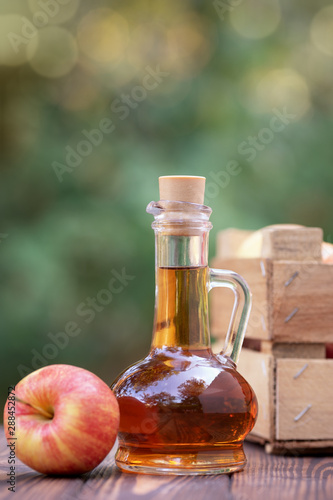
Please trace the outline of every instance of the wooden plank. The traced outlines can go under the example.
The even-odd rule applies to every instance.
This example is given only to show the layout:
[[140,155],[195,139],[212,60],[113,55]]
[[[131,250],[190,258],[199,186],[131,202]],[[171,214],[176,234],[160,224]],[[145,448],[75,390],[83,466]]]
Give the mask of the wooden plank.
[[333,342],[333,266],[327,264],[312,262],[287,262],[271,261],[271,267],[272,273],[269,279],[268,293],[269,313],[269,325],[271,338],[279,342],[297,342],[328,343]]
[[267,227],[262,229],[262,257],[277,260],[310,261],[321,261],[321,247],[323,240],[323,229],[314,227],[314,228],[290,225],[283,225]]
[[[216,268],[233,270],[245,278],[252,292],[252,308],[246,335],[248,338],[269,339],[269,334],[267,296],[267,276],[269,272],[270,262],[260,259],[226,259],[216,258],[212,260],[212,267]],[[224,338],[228,329],[229,323],[234,301],[234,294],[229,289],[219,288],[215,288],[210,293],[211,330],[213,335],[218,338]]]
[[260,258],[280,260],[292,260],[296,261],[313,260],[319,262],[322,260],[323,229],[316,227],[307,227],[299,225],[287,224],[280,224],[265,227],[255,232],[230,228],[219,232],[217,236],[217,247],[216,256],[222,258],[233,258],[237,257],[246,258]]
[[[333,450],[333,440],[324,440],[304,441],[298,440],[300,441],[276,441],[269,443],[265,443],[265,449],[266,453],[271,454],[283,454],[289,453],[295,456],[298,456],[302,454],[324,454],[322,453],[332,454]],[[332,472],[333,475],[333,469]]]
[[[263,499],[278,500],[284,499],[293,500],[331,500],[333,496],[333,462],[332,457],[300,457],[296,453],[291,456],[262,455],[262,446],[247,443],[246,449],[252,452],[248,454],[249,462],[243,473],[232,474],[231,479],[231,492],[230,499],[245,500]],[[206,499],[210,499],[208,490]]]
[[216,242],[216,256],[219,258],[234,258],[236,255],[238,250],[241,245],[253,232],[251,231],[235,229],[236,228],[230,228],[225,230],[218,232]]
[[92,499],[101,500],[181,500],[189,498],[193,500],[204,500],[209,499],[230,500],[236,498],[240,500],[249,500],[257,498],[279,500],[286,497],[288,491],[288,500],[332,500],[333,461],[331,457],[295,457],[266,455],[262,446],[245,443],[245,451],[248,461],[246,468],[241,473],[211,476],[156,476],[120,473],[113,465],[113,453],[95,470],[78,478],[57,478],[40,475],[17,461],[19,469],[16,495],[7,491],[6,478],[8,453],[2,429],[0,429],[0,440],[1,500],[16,498],[27,500],[35,500],[43,497],[49,500],[65,500],[75,498],[82,500]]
[[283,343],[268,341],[261,341],[261,352],[273,355],[276,358],[317,358],[326,359],[326,345],[321,343]]
[[252,433],[249,433],[247,437],[246,436],[246,441],[255,443],[259,444],[264,445],[267,443],[267,439],[256,435]]
[[252,434],[269,440],[274,438],[274,359],[271,355],[243,348],[240,357],[237,369],[250,384],[257,396],[259,407],[258,417],[254,428]]
[[333,398],[333,360],[286,359],[276,359],[277,368],[276,377],[276,440],[322,440],[333,439],[333,408],[332,404]]

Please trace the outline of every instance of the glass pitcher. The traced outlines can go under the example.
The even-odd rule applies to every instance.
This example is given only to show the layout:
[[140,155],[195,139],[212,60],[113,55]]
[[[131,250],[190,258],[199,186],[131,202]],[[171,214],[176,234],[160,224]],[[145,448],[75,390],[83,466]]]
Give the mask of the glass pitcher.
[[[251,295],[244,278],[231,271],[208,268],[208,237],[212,224],[208,221],[212,210],[206,205],[185,201],[162,201],[149,203],[146,211],[156,218],[152,225],[155,232],[156,273],[155,312],[152,343],[147,357],[131,366],[118,377],[112,386],[120,407],[119,446],[116,455],[116,463],[122,471],[156,474],[205,474],[228,473],[241,469],[247,464],[243,448],[244,439],[254,426],[257,414],[257,399],[251,387],[236,369],[251,307]],[[235,293],[235,302],[223,352],[215,355],[211,349],[208,314],[208,292],[214,287],[228,287]]]

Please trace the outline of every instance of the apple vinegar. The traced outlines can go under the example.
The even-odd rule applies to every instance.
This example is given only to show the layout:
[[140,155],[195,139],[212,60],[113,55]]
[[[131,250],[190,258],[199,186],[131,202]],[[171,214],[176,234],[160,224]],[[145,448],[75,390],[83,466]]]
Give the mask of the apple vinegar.
[[[209,220],[211,209],[203,204],[203,177],[160,177],[160,189],[161,201],[150,203],[146,210],[154,216],[156,267],[155,312],[151,350],[145,358],[127,369],[117,378],[112,387],[120,408],[119,446],[116,455],[116,463],[122,471],[155,474],[208,474],[225,473],[242,469],[247,461],[242,447],[244,439],[254,426],[257,414],[257,400],[252,388],[237,371],[236,367],[246,328],[251,304],[251,296],[245,281],[233,271],[210,269],[208,265],[208,234],[212,226]],[[211,350],[208,314],[208,291],[215,286],[228,287],[234,291],[236,300],[223,353],[215,354]]]

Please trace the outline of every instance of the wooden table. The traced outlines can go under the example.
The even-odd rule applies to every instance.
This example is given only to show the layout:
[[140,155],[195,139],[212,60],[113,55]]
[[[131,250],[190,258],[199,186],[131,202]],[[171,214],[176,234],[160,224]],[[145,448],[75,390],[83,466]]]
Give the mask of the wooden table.
[[7,491],[8,451],[2,429],[1,428],[0,449],[0,499],[45,500],[95,499],[100,500],[159,500],[163,499],[174,500],[188,499],[193,500],[249,500],[253,499],[266,500],[301,500],[305,499],[322,500],[333,500],[333,457],[291,457],[266,455],[260,445],[246,443],[245,447],[248,463],[243,472],[227,475],[190,477],[186,476],[152,476],[121,473],[114,464],[114,449],[101,465],[88,474],[75,478],[56,478],[44,476],[32,470],[17,460],[16,465],[16,493]]

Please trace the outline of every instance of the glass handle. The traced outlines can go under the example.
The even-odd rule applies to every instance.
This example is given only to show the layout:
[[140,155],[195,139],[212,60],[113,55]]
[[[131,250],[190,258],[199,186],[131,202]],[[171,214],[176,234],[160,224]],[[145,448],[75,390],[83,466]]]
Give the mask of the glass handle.
[[246,282],[241,276],[234,272],[228,270],[210,269],[209,272],[209,292],[212,288],[219,287],[223,287],[231,289],[234,292],[235,298],[233,309],[229,326],[225,341],[225,345],[221,354],[228,357],[237,365],[250,314],[252,302],[252,295]]

